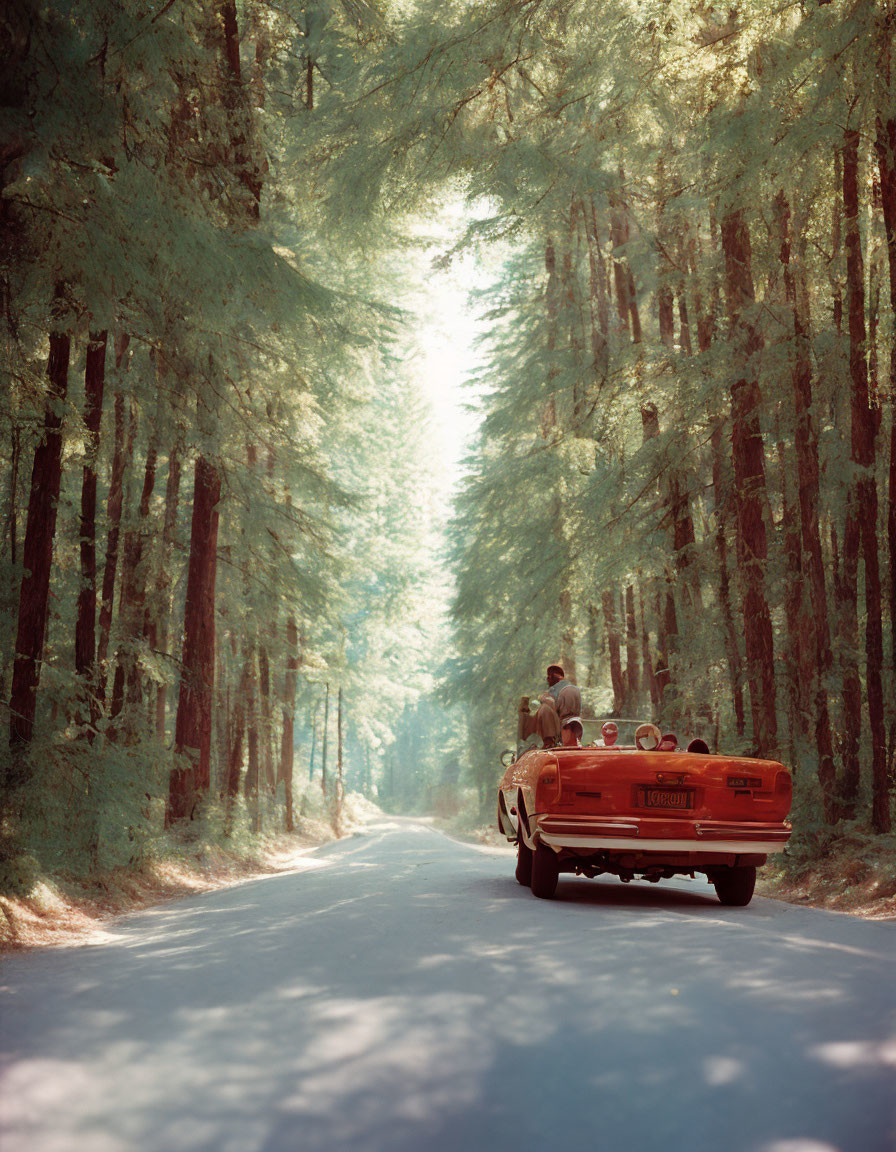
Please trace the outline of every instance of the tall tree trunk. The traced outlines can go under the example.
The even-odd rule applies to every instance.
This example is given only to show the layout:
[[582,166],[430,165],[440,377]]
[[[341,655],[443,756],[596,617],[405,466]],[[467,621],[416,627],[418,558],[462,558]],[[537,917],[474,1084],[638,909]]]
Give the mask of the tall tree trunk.
[[[621,250],[630,242],[630,228],[627,208],[619,196],[614,194],[610,198],[611,241],[614,249],[613,264],[614,278],[616,289],[618,313],[624,327],[630,332],[633,343],[640,344],[643,340],[635,283],[627,255]],[[620,187],[625,187],[625,172],[620,167],[619,174]]]
[[715,543],[718,563],[719,599],[731,685],[736,731],[739,737],[744,737],[746,724],[743,690],[743,666],[732,604],[728,558],[728,546],[727,527],[729,520],[729,487],[724,478],[724,465],[722,449],[722,428],[718,425],[712,434],[712,475],[714,499]]
[[82,479],[80,528],[80,568],[81,584],[78,597],[75,633],[75,667],[90,698],[89,713],[93,724],[98,717],[95,674],[96,632],[96,511],[97,481],[96,462],[102,413],[107,343],[107,331],[90,334],[86,353],[84,422],[86,433],[86,454]]
[[[100,607],[96,662],[101,681],[98,695],[102,698],[105,693],[106,665],[113,612],[118,563],[120,528],[123,507],[124,473],[132,458],[136,427],[133,418],[129,423],[126,440],[125,425],[125,403],[122,391],[117,386],[114,399],[114,446],[107,506],[108,530]],[[130,338],[126,333],[115,339],[116,384],[120,384],[120,375],[125,364]]]
[[297,675],[299,665],[298,634],[294,616],[290,614],[287,619],[286,627],[287,657],[284,685],[283,723],[279,773],[279,779],[283,782],[285,791],[285,822],[287,831],[294,831],[293,806],[294,739],[294,718]]
[[624,595],[626,630],[626,678],[628,694],[632,698],[637,698],[641,690],[641,673],[639,663],[639,641],[635,611],[634,590],[633,585],[627,585]]
[[266,646],[260,644],[258,653],[259,667],[259,690],[261,717],[262,761],[265,790],[269,795],[273,795],[275,788],[275,781],[272,748],[272,710],[270,669]]
[[671,467],[669,473],[668,506],[672,516],[673,532],[673,546],[682,599],[691,626],[701,618],[703,613],[703,600],[699,574],[693,563],[696,541],[691,505],[691,501],[687,475],[677,467]]
[[320,705],[313,705],[310,711],[311,733],[311,745],[309,759],[309,781],[313,780],[314,775],[315,757],[319,724],[318,723],[318,717],[320,709]]
[[833,743],[826,681],[832,666],[831,638],[820,524],[820,477],[817,433],[812,414],[813,395],[808,302],[803,261],[800,257],[796,276],[791,261],[790,208],[782,192],[776,203],[780,232],[780,259],[782,265],[786,299],[790,309],[794,339],[791,376],[793,385],[795,424],[795,438],[802,563],[806,571],[811,611],[810,627],[814,652],[814,672],[810,681],[814,688],[815,745],[818,762],[818,775],[826,818],[831,823],[836,817],[836,773],[833,754]]
[[337,708],[337,784],[336,788],[337,812],[339,812],[344,798],[344,775],[343,752],[343,690],[341,684],[338,691]]
[[149,534],[148,524],[151,500],[155,485],[158,432],[153,430],[148,448],[144,471],[144,479],[138,510],[137,524],[125,533],[121,581],[120,608],[122,639],[115,675],[110,715],[115,718],[121,711],[126,698],[130,705],[138,706],[142,698],[138,653],[138,644],[145,633],[146,597],[146,573],[144,559],[145,547]]
[[725,267],[725,286],[734,347],[734,380],[731,386],[732,424],[732,449],[736,497],[738,564],[743,590],[743,618],[755,753],[762,758],[776,755],[777,733],[773,632],[765,585],[767,541],[764,511],[766,504],[765,458],[759,416],[761,401],[755,359],[763,344],[750,313],[755,303],[749,231],[741,210],[727,212],[720,224]]
[[814,676],[814,661],[808,658],[808,645],[806,637],[809,622],[804,611],[804,570],[799,519],[793,495],[786,447],[782,439],[778,420],[778,442],[777,447],[781,480],[781,515],[780,532],[785,565],[784,611],[786,624],[786,637],[783,662],[785,673],[788,709],[789,753],[790,764],[798,764],[808,737],[807,717],[809,713],[806,694]]
[[[23,573],[20,589],[17,633],[10,703],[10,743],[14,750],[26,746],[32,739],[49,606],[49,594],[62,462],[62,410],[67,394],[71,336],[62,327],[64,285],[57,284],[54,301],[55,326],[49,337],[48,390],[44,413],[42,437],[34,456],[23,555]],[[26,770],[19,764],[16,778]]]
[[239,795],[243,758],[243,745],[246,728],[247,700],[249,696],[252,673],[252,658],[250,652],[245,658],[234,705],[225,789],[225,794],[229,809]]
[[854,492],[851,488],[848,493],[844,531],[842,563],[837,566],[835,581],[838,643],[841,655],[842,685],[841,693],[842,719],[839,745],[842,767],[837,798],[826,818],[833,824],[842,816],[850,814],[850,803],[843,798],[857,795],[860,781],[860,765],[859,754],[862,720],[862,696],[857,654],[859,650],[859,629],[857,596],[858,562],[861,545],[861,533]]
[[[896,118],[879,119],[877,123],[876,146],[880,179],[882,209],[885,228],[892,332],[896,332]],[[891,667],[896,678],[896,339],[891,334],[889,374],[890,381],[889,396],[890,418],[889,468],[887,514],[887,533],[889,572],[889,597],[891,641]]]
[[[150,647],[168,656],[171,606],[171,563],[172,551],[175,543],[181,472],[181,458],[182,446],[178,440],[173,447],[169,456],[165,500],[165,510],[161,546],[161,556],[154,590],[152,610],[148,615],[145,632]],[[167,681],[163,681],[156,686],[155,713],[155,729],[157,742],[164,744],[166,737],[166,720],[168,689]]]
[[648,688],[653,709],[657,712],[662,702],[656,680],[650,644],[650,636],[645,613],[643,587],[639,570],[639,579],[638,588],[642,659],[644,675]]
[[609,652],[611,679],[613,694],[613,708],[616,715],[621,713],[626,697],[625,682],[622,669],[620,639],[616,621],[615,600],[614,592],[606,591],[602,593],[602,606]]
[[192,816],[197,798],[207,792],[210,782],[212,719],[212,700],[215,666],[215,590],[219,504],[221,493],[221,478],[216,468],[201,455],[196,461],[190,551],[186,596],[181,680],[175,731],[175,752],[189,759],[189,764],[176,766],[171,772],[166,820],[169,824]]
[[595,204],[591,198],[588,208],[582,208],[585,222],[589,256],[591,324],[591,344],[595,375],[600,386],[606,378],[609,365],[608,335],[609,331],[609,313],[606,264],[600,242]]
[[[844,136],[843,161],[843,203],[846,252],[850,375],[852,383],[851,406],[852,424],[851,457],[855,467],[855,508],[858,519],[865,576],[866,660],[866,687],[872,747],[872,824],[876,832],[889,832],[890,822],[882,675],[883,653],[882,602],[877,535],[878,504],[875,471],[876,440],[879,412],[871,407],[866,353],[864,278],[859,219],[858,168],[859,129],[848,128]],[[844,794],[848,813],[854,807],[856,796],[851,790]]]
[[325,695],[323,725],[322,736],[321,759],[321,789],[324,796],[326,796],[328,791],[327,768],[328,732],[329,702],[329,683],[325,684]]

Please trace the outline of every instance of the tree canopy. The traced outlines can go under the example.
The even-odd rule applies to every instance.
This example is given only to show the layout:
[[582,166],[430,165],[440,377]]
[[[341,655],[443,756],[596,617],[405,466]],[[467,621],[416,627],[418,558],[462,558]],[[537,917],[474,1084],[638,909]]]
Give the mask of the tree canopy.
[[[0,663],[10,734],[3,760],[3,884],[28,885],[31,866],[96,868],[137,859],[161,832],[292,825],[313,776],[335,818],[346,782],[392,803],[433,804],[443,789],[472,786],[487,813],[519,700],[558,659],[578,681],[594,714],[639,713],[733,751],[784,759],[797,775],[797,828],[807,839],[845,820],[889,833],[896,748],[896,91],[892,0],[714,6],[687,0],[381,2],[134,4],[127,0],[12,1],[0,21],[8,61],[0,87],[0,287],[3,309],[0,586],[4,600]],[[483,332],[470,390],[481,424],[451,514],[434,447],[442,436],[420,382],[418,284],[463,256],[495,271],[470,302]],[[427,249],[416,222],[438,217],[446,200],[465,203],[466,227]]]

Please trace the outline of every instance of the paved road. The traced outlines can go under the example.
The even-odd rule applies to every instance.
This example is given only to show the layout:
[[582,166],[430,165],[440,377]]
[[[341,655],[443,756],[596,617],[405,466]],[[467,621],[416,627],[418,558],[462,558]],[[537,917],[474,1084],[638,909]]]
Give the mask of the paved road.
[[896,1146],[896,927],[757,899],[746,909],[723,909],[702,882],[677,881],[658,886],[562,877],[556,902],[538,901],[513,881],[511,856],[458,844],[422,825],[386,822],[304,858],[305,869],[180,901],[118,921],[103,944],[8,956],[2,970],[2,1152],[417,1152],[597,1148],[615,1152],[891,1152]]

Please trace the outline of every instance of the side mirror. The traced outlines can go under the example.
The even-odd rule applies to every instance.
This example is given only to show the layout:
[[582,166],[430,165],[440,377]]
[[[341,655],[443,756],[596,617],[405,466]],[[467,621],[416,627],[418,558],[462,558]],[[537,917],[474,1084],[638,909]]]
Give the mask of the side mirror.
[[515,761],[516,757],[514,751],[511,749],[506,749],[501,755],[500,759],[502,766],[508,767]]

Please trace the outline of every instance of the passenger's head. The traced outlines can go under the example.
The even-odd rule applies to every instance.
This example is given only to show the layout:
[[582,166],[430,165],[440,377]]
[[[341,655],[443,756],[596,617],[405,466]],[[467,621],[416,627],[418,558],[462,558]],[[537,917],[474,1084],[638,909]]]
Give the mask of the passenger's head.
[[618,727],[613,721],[607,721],[602,725],[601,732],[605,747],[611,747],[616,745],[618,738]]
[[564,679],[564,671],[561,665],[553,664],[547,667],[547,681],[549,686],[552,686],[560,681]]
[[564,721],[561,728],[561,741],[564,746],[571,747],[579,747],[583,733],[583,726],[580,720],[576,717],[571,717]]
[[643,751],[654,750],[658,748],[662,739],[662,734],[658,727],[651,723],[640,724],[636,730],[635,735],[636,748]]

